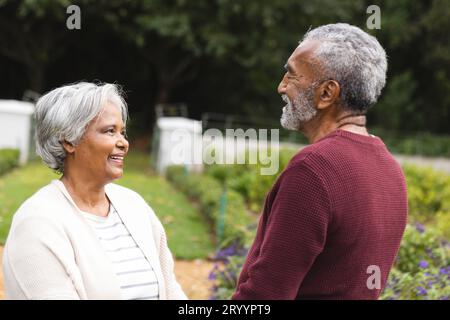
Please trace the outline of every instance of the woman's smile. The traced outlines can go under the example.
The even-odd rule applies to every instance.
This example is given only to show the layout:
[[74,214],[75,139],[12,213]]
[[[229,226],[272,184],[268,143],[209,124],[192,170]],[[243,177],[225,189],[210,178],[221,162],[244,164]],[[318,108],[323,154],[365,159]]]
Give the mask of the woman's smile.
[[113,154],[109,156],[108,157],[108,161],[109,161],[115,165],[118,166],[123,167],[125,154]]

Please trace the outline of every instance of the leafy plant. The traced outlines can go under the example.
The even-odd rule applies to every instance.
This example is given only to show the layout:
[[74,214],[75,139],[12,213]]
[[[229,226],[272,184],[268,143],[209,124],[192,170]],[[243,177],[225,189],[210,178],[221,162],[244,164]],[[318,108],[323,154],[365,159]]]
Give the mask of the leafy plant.
[[[166,175],[168,180],[175,184],[182,191],[194,200],[198,202],[201,210],[214,226],[216,226],[215,230],[221,230],[223,233],[217,239],[219,247],[225,246],[232,241],[237,241],[241,243],[247,243],[252,237],[251,228],[254,224],[254,220],[247,212],[244,199],[240,194],[233,190],[225,187],[227,186],[211,176],[191,173],[189,175],[182,167],[176,166],[172,166],[167,169]],[[219,236],[218,231],[215,236]]]
[[400,250],[395,264],[393,269],[392,269],[385,288],[381,295],[381,299],[407,299],[409,300],[440,299],[450,300],[450,246],[448,242],[442,239],[438,233],[431,229],[426,229],[421,223],[414,226],[410,225],[407,226]]
[[18,165],[19,155],[20,153],[18,149],[0,149],[0,175],[4,174]]
[[403,168],[405,175],[408,188],[408,196],[409,214],[410,222],[416,222],[425,223],[435,228],[446,238],[450,238],[450,176],[434,170],[430,168],[421,168],[409,165],[405,165]]

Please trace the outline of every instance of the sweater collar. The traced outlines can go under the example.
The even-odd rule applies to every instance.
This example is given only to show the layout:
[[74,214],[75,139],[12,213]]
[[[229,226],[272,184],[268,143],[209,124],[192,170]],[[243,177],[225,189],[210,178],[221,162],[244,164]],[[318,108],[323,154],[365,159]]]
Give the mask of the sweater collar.
[[79,215],[75,215],[80,218],[81,223],[85,226],[91,236],[91,249],[95,249],[97,253],[97,257],[102,257],[96,261],[97,266],[103,271],[102,277],[106,277],[110,292],[112,297],[116,297],[113,299],[119,299],[123,297],[120,291],[120,285],[112,267],[111,263],[109,263],[109,259],[106,253],[102,247],[92,228],[89,225],[83,216],[83,211],[79,209],[68,192],[63,183],[59,180],[51,180],[51,185],[53,185],[56,189],[62,193],[62,194],[71,205],[73,210]]
[[378,145],[384,146],[384,144],[382,140],[378,137],[374,135],[370,134],[370,136],[366,136],[361,134],[354,133],[346,130],[338,129],[336,130],[329,133],[329,134],[315,142],[316,143],[323,140],[336,136],[340,136],[354,141],[367,144]]

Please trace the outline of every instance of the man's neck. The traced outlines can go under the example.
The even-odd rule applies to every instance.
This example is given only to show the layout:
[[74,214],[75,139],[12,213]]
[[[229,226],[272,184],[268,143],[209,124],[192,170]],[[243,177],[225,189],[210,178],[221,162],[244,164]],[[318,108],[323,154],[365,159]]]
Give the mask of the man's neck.
[[315,119],[309,123],[305,124],[301,131],[307,138],[311,144],[321,139],[329,134],[334,131],[338,130],[338,129],[347,131],[362,135],[369,136],[369,134],[365,126],[366,124],[366,119],[365,115],[357,115],[346,112],[341,114],[338,116],[332,116],[332,117],[325,115],[322,116],[320,115]]

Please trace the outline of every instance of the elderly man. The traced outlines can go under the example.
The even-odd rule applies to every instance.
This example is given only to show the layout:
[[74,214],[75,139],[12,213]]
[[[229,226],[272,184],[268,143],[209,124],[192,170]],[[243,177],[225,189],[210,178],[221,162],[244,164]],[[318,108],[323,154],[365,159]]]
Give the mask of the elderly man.
[[287,104],[283,109],[281,123],[284,128],[302,132],[312,143],[295,155],[278,179],[267,197],[255,240],[249,252],[233,299],[377,299],[386,284],[388,275],[398,251],[407,220],[407,193],[404,175],[380,138],[370,135],[365,127],[367,110],[376,102],[385,83],[387,65],[385,52],[376,39],[355,26],[340,23],[322,26],[308,32],[286,63],[286,72],[277,90]]

